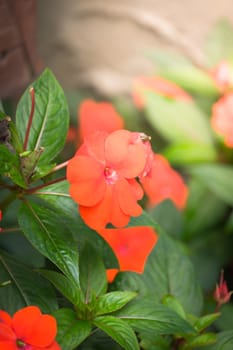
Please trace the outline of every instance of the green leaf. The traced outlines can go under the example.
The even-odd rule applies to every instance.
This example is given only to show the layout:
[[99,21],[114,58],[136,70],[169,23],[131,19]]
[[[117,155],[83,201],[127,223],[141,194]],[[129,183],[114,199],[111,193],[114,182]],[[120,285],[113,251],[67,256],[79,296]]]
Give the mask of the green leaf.
[[211,314],[205,315],[197,319],[193,326],[199,332],[203,331],[203,330],[209,326],[219,318],[221,314],[219,313],[215,313]]
[[206,45],[206,52],[209,64],[211,65],[215,65],[223,60],[233,60],[233,28],[232,24],[226,19],[219,19],[212,28],[207,38]]
[[208,145],[210,149],[213,145],[213,138],[211,129],[207,118],[197,106],[192,102],[169,99],[149,91],[145,93],[146,99],[146,117],[154,129],[155,129],[168,141],[179,144],[193,144]]
[[90,301],[93,293],[98,296],[106,292],[107,286],[106,269],[102,260],[93,247],[87,242],[84,247],[80,253],[79,266],[80,264],[80,282],[81,288],[84,294],[86,303]]
[[25,235],[31,243],[38,251],[49,259],[79,288],[79,277],[78,254],[76,244],[68,228],[62,220],[62,218],[53,211],[47,208],[31,202],[24,202],[19,210],[18,216],[19,224]]
[[119,291],[114,291],[100,296],[97,300],[95,311],[96,316],[102,315],[108,313],[116,311],[120,309],[124,306],[130,301],[137,295],[135,292]]
[[128,322],[131,327],[136,331],[141,332],[152,332],[156,335],[163,334],[189,334],[196,333],[194,329],[187,321],[182,318],[175,312],[169,308],[163,305],[159,304],[155,302],[154,298],[150,297],[145,297],[147,298],[136,299],[129,303],[122,309],[115,314],[116,316],[121,318]]
[[207,72],[195,66],[186,58],[182,57],[177,54],[165,52],[157,51],[152,52],[148,56],[156,63],[156,73],[161,76],[165,78],[174,82],[184,89],[196,94],[200,94],[206,97],[211,96],[216,96],[219,92],[217,87],[213,80]]
[[181,144],[174,144],[168,147],[167,146],[163,152],[163,154],[169,161],[169,162],[175,165],[182,165],[207,162],[212,162],[216,161],[217,157],[217,154],[215,150],[212,145],[206,144],[197,144],[187,143],[183,144],[179,143]]
[[102,256],[105,264],[107,268],[111,268],[118,267],[118,263],[116,258],[112,250],[103,238],[95,231],[90,229],[82,220],[79,215],[77,205],[72,199],[69,194],[69,184],[66,180],[52,185],[47,186],[43,189],[37,191],[36,193],[37,197],[42,198],[45,203],[50,205],[51,209],[56,209],[56,211],[60,212],[63,217],[66,217],[69,222],[69,226],[78,242],[78,246],[81,250],[87,241],[91,243],[95,242],[95,248],[97,251],[99,256]]
[[[35,91],[35,110],[30,131],[27,149],[31,151],[37,150],[43,147],[44,151],[39,160],[39,164],[47,164],[57,156],[62,149],[65,143],[69,120],[68,117],[69,116],[68,109],[63,90],[50,70],[46,69],[38,79],[32,84]],[[16,113],[16,125],[22,141],[23,139],[24,141],[27,128],[31,107],[31,97],[28,89],[22,97],[19,102]]]
[[187,204],[184,213],[185,223],[185,227],[184,231],[186,237],[197,235],[202,235],[206,230],[211,228],[215,229],[216,225],[224,219],[228,208],[226,204],[221,200],[202,183],[198,179],[194,178],[189,181],[189,194]]
[[81,290],[77,288],[77,287],[72,281],[62,274],[55,271],[53,271],[42,269],[44,270],[38,270],[39,273],[44,277],[50,281],[60,292],[63,295],[74,305],[78,305],[80,300],[80,296]]
[[9,176],[13,182],[23,188],[27,188],[27,186],[24,179],[20,169],[20,160],[18,156],[14,153],[13,153],[4,145],[0,145],[0,174],[7,176]]
[[196,275],[193,266],[191,262],[182,249],[180,245],[171,238],[164,234],[160,234],[159,240],[148,258],[143,274],[139,274],[127,272],[118,274],[115,280],[116,287],[118,287],[122,290],[131,290],[139,293],[140,297],[147,298],[153,297],[155,302],[160,302],[163,296],[167,294],[170,294],[176,297],[183,307],[186,313],[200,314],[202,308],[203,298],[200,287],[197,281]]
[[186,319],[186,314],[182,306],[176,298],[172,295],[165,295],[162,300],[163,305],[164,305],[168,307],[178,314],[181,317],[185,319]]
[[187,341],[187,343],[183,348],[183,350],[186,350],[195,349],[198,347],[205,346],[216,343],[217,339],[217,337],[215,333],[204,333],[206,334],[202,334]]
[[4,287],[0,288],[0,309],[6,310],[10,313],[14,313],[19,309],[29,305],[36,305],[41,308],[42,311],[46,313],[51,313],[58,307],[54,293],[51,285],[30,267],[17,260],[5,252],[0,252],[0,283],[8,282]]
[[225,202],[231,205],[233,204],[233,180],[232,182],[233,174],[233,167],[229,165],[209,164],[204,164],[202,165],[191,166],[187,168],[191,175],[197,179],[207,187],[211,191],[217,196]]
[[89,321],[83,320],[78,320],[75,313],[70,309],[58,309],[54,314],[58,324],[58,331],[57,340],[62,350],[71,350],[75,349],[80,344],[90,335],[91,331],[91,325]]
[[119,344],[123,349],[128,350],[139,350],[139,347],[137,339],[132,329],[127,323],[122,320],[112,316],[99,316],[93,320],[93,322],[96,326],[107,334]]

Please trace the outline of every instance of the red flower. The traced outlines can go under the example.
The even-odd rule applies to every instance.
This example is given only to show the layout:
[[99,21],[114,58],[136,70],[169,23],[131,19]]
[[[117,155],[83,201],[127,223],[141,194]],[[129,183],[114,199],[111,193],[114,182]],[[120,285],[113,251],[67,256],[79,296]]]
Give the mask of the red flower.
[[114,252],[118,260],[119,264],[119,269],[108,269],[107,272],[108,281],[112,282],[116,274],[120,271],[131,271],[139,273],[143,273],[146,261],[148,257],[156,243],[158,239],[156,232],[150,227],[129,227],[131,228],[115,229],[105,229],[98,232],[108,243]]
[[83,139],[88,136],[94,132],[99,131],[105,131],[110,133],[116,130],[124,128],[124,122],[120,115],[116,112],[111,104],[106,102],[100,102],[98,103],[94,101],[90,100],[86,100],[81,103],[79,113],[80,136],[82,140]]
[[227,284],[225,280],[224,279],[224,273],[225,272],[221,271],[220,280],[219,284],[216,285],[216,288],[214,294],[214,298],[217,302],[218,304],[218,308],[223,304],[227,303],[230,301],[231,295],[233,292],[233,291],[231,291],[229,292]]
[[186,202],[188,194],[188,190],[186,186],[183,181],[182,177],[172,168],[167,160],[161,155],[155,153],[153,163],[150,171],[147,176],[140,178],[140,180],[146,193],[148,197],[150,207],[155,205],[166,199],[172,200],[177,207],[181,209],[185,207]]
[[144,91],[153,91],[164,96],[178,100],[189,101],[192,99],[190,95],[184,91],[184,90],[174,83],[167,80],[163,78],[156,76],[150,77],[142,76],[137,78],[134,84],[133,94],[133,98],[135,105],[139,108],[143,108],[145,104]]
[[232,148],[233,146],[233,93],[228,93],[230,94],[225,95],[221,98],[213,105],[212,110],[211,124],[213,128],[216,132],[217,133],[222,136],[224,141],[225,145]]
[[138,176],[144,171],[147,163],[147,153],[143,141],[146,135],[125,130],[118,130],[109,134],[102,132],[92,133],[85,141],[76,154],[69,162],[67,168],[67,179],[70,183],[70,195],[79,205],[80,214],[86,224],[92,228],[97,229],[105,228],[106,224],[111,223],[115,226],[122,227],[128,224],[131,216],[139,216],[143,209],[138,205],[137,201],[142,198],[143,194],[142,188],[135,179]]
[[12,317],[6,312],[0,309],[0,350],[59,350],[61,349],[55,340],[57,330],[56,321],[51,315],[43,315],[38,307],[34,306],[29,306],[17,311]]

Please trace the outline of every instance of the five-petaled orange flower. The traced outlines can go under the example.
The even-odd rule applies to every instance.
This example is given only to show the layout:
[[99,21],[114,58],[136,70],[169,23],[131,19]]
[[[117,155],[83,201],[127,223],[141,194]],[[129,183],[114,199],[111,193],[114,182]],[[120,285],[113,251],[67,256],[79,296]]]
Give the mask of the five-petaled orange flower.
[[98,232],[107,242],[110,246],[114,252],[118,260],[119,265],[119,269],[107,269],[107,277],[109,282],[112,282],[119,271],[130,271],[139,273],[143,273],[146,261],[148,257],[156,243],[158,239],[156,232],[150,227],[128,227],[130,228],[116,229],[105,229]]
[[213,105],[212,110],[211,124],[216,133],[222,136],[224,141],[225,145],[232,148],[233,146],[233,93],[229,93],[220,98],[217,102]]
[[188,189],[183,180],[180,174],[173,169],[170,165],[166,158],[159,154],[154,154],[154,160],[150,170],[147,176],[139,178],[148,197],[150,207],[155,205],[166,199],[170,199],[179,209],[183,209],[186,203],[188,195]]
[[190,101],[192,100],[191,96],[176,84],[170,81],[165,79],[158,76],[154,76],[148,77],[144,76],[140,76],[135,80],[133,90],[133,98],[135,105],[139,108],[143,108],[145,104],[144,92],[148,91],[152,91],[161,95],[164,96],[175,99],[185,101]]
[[80,132],[80,136],[82,140],[94,132],[99,131],[104,131],[110,133],[116,130],[124,128],[124,122],[120,115],[115,111],[114,107],[110,103],[106,102],[96,102],[92,100],[88,99],[82,102],[79,109],[79,113],[78,120]]
[[142,212],[142,208],[138,205],[137,201],[143,197],[143,191],[140,185],[135,178],[147,171],[148,153],[148,148],[144,146],[144,142],[148,142],[146,135],[142,133],[132,132],[123,129],[117,130],[109,134],[104,132],[95,132],[86,138],[84,142],[75,155],[69,162],[67,168],[67,179],[70,183],[70,195],[79,205],[79,211],[81,216],[87,225],[96,230],[103,228],[109,223],[117,227],[123,227],[127,225],[131,216],[139,216]]
[[18,311],[11,317],[6,311],[0,310],[0,350],[62,350],[55,340],[57,330],[56,319],[50,315],[42,314],[39,308],[35,306],[28,306]]

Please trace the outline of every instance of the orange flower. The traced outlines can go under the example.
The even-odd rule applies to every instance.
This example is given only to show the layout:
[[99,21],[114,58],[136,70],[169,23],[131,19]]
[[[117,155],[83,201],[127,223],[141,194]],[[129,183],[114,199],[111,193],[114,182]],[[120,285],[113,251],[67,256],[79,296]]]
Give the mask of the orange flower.
[[221,61],[216,65],[212,71],[210,71],[210,74],[221,91],[225,91],[227,89],[231,86],[232,86],[233,80],[233,70],[229,62],[225,61]]
[[56,320],[50,315],[43,315],[38,307],[34,306],[29,306],[17,311],[12,317],[6,312],[0,309],[0,350],[59,350],[61,349],[55,340],[57,329]]
[[233,146],[233,93],[229,93],[220,98],[217,102],[213,105],[212,110],[211,124],[216,133],[222,136],[224,141],[225,145],[232,148]]
[[176,84],[165,79],[157,76],[150,77],[142,76],[137,78],[134,84],[133,93],[133,98],[135,105],[139,108],[143,108],[145,104],[144,92],[149,91],[153,91],[164,96],[178,100],[189,101],[193,98]]
[[108,269],[107,272],[108,281],[112,282],[116,275],[120,271],[131,271],[139,273],[143,273],[146,261],[148,257],[156,243],[158,239],[156,232],[150,227],[129,227],[131,228],[115,229],[105,229],[98,232],[107,242],[110,246],[114,252],[118,260],[119,264],[119,269]]
[[79,113],[80,136],[82,140],[83,139],[88,136],[92,133],[96,131],[105,131],[110,133],[116,130],[124,128],[124,122],[120,115],[116,112],[111,104],[107,102],[100,102],[98,103],[92,100],[86,100],[81,103]]
[[186,202],[188,194],[188,190],[186,186],[183,181],[182,177],[172,168],[167,160],[161,155],[155,153],[153,163],[150,171],[146,177],[139,178],[147,195],[149,200],[149,206],[151,207],[157,204],[166,199],[172,200],[177,207],[177,208],[181,209],[185,207]]
[[125,130],[117,130],[109,134],[102,132],[92,133],[85,141],[75,155],[69,162],[67,168],[67,179],[70,183],[70,195],[79,205],[79,211],[81,216],[87,225],[94,229],[99,229],[104,228],[106,224],[111,223],[117,227],[122,227],[128,224],[131,216],[139,216],[143,209],[138,205],[137,201],[143,197],[143,190],[135,178],[141,174],[145,168],[147,163],[147,153],[143,142],[145,135],[140,133],[132,132]]

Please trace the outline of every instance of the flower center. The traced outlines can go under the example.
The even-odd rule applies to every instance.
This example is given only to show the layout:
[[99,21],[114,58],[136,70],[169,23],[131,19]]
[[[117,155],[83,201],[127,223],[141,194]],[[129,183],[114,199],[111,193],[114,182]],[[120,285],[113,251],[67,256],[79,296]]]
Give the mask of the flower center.
[[107,183],[111,185],[114,184],[115,184],[119,177],[117,172],[113,169],[109,167],[105,167],[104,171],[104,175]]
[[16,344],[18,349],[23,350],[29,350],[33,349],[30,347],[32,346],[25,343],[25,342],[19,339],[17,339]]

